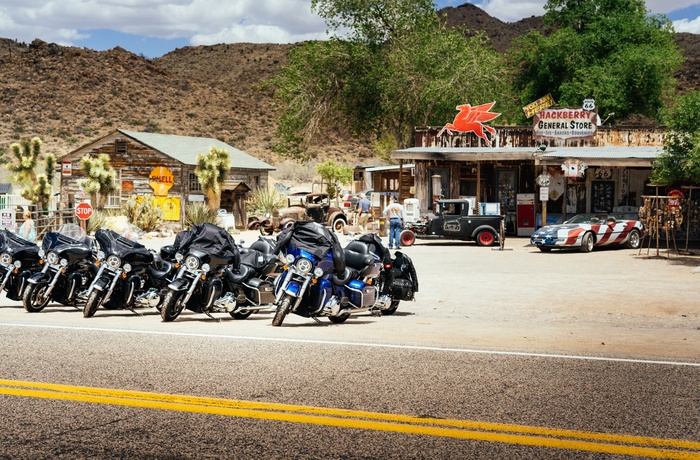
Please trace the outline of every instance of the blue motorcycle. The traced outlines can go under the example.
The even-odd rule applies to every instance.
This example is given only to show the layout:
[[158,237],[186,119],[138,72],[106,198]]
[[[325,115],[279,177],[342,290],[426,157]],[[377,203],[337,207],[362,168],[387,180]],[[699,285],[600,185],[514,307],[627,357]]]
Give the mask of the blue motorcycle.
[[300,221],[285,229],[280,235],[273,253],[280,254],[284,261],[284,271],[278,278],[275,288],[275,299],[276,311],[272,322],[272,326],[281,326],[289,312],[308,318],[328,317],[331,322],[338,324],[345,322],[350,315],[373,310],[377,295],[377,288],[371,284],[381,268],[381,264],[367,249],[366,245],[349,246],[344,251],[334,233],[317,223]]

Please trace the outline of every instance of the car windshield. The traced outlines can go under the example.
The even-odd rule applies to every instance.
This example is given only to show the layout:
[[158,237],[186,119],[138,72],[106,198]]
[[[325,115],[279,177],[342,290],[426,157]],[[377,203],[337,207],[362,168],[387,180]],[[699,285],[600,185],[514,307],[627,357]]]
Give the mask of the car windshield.
[[589,214],[579,214],[573,217],[565,222],[567,224],[592,224],[603,223],[607,222],[608,214],[603,213],[603,214],[598,213],[596,214],[591,213]]

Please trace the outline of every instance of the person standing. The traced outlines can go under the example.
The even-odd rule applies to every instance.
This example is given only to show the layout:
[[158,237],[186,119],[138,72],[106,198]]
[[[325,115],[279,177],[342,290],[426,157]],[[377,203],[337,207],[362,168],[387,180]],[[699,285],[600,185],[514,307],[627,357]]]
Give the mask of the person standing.
[[362,233],[367,233],[367,224],[370,216],[370,212],[371,204],[365,193],[357,205],[358,225],[360,228]]
[[18,232],[20,237],[32,242],[36,242],[36,231],[35,224],[31,216],[31,211],[25,211],[23,215],[24,221]]
[[400,236],[401,230],[405,221],[405,211],[403,206],[398,201],[397,197],[393,196],[392,195],[391,202],[383,211],[383,215],[390,218],[389,248],[390,249],[394,249],[392,248],[400,249]]

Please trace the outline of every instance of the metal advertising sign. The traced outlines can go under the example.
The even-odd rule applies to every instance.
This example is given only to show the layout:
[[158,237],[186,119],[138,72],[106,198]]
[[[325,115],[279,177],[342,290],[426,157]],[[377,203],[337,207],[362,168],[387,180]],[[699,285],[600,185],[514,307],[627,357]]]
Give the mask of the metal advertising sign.
[[549,108],[538,113],[534,118],[533,137],[536,139],[568,139],[572,138],[583,139],[591,139],[595,136],[597,111],[587,111],[580,108]]
[[539,112],[554,105],[555,102],[551,94],[547,94],[547,95],[527,105],[522,108],[527,118],[530,118]]
[[495,128],[482,124],[492,120],[500,116],[500,113],[494,113],[489,111],[495,106],[495,101],[490,103],[478,105],[473,107],[469,104],[458,105],[456,108],[459,112],[452,123],[448,123],[441,129],[437,135],[439,138],[446,131],[451,134],[455,132],[465,133],[472,132],[485,141],[486,146],[491,146],[491,141],[484,131],[490,133],[492,138],[496,133]]
[[152,170],[149,176],[149,185],[153,188],[155,196],[167,196],[170,189],[173,185],[174,179],[172,172],[167,168],[163,166],[159,166]]

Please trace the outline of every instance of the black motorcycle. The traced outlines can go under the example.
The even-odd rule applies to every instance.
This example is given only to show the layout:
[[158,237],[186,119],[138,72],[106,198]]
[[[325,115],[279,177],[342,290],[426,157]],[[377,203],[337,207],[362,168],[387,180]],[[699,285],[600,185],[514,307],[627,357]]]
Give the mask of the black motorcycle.
[[212,224],[204,223],[195,226],[178,234],[173,245],[177,262],[180,266],[175,279],[166,287],[161,312],[162,321],[174,321],[185,308],[194,312],[203,313],[212,318],[211,312],[223,312],[230,313],[231,306],[222,302],[215,303],[224,293],[225,274],[227,266],[238,267],[240,260],[240,253],[231,235],[224,229]]
[[158,307],[161,302],[161,291],[173,279],[175,272],[174,264],[161,258],[159,254],[134,240],[125,238],[115,231],[104,229],[100,229],[94,234],[100,248],[96,263],[99,269],[87,293],[87,300],[83,310],[84,317],[90,317],[94,315],[98,307],[102,306],[107,309],[127,309],[135,314],[141,315],[133,309],[139,307]]
[[31,274],[41,270],[42,267],[40,263],[41,259],[39,252],[40,248],[34,243],[27,240],[4,228],[0,230],[0,292],[5,289],[7,298],[14,300],[21,300],[23,291],[27,284],[27,280]]
[[58,231],[49,232],[44,235],[42,243],[42,248],[39,252],[43,266],[41,271],[30,276],[22,297],[24,308],[29,312],[40,312],[51,301],[55,301],[67,306],[73,306],[79,309],[78,305],[85,301],[86,290],[93,279],[96,271],[95,258],[93,250],[93,240],[82,232],[78,226],[71,224]]
[[384,246],[380,238],[375,233],[370,233],[361,236],[357,241],[367,244],[369,252],[382,261],[382,268],[377,281],[379,293],[375,308],[383,315],[392,315],[398,308],[400,301],[407,301],[414,300],[414,295],[419,289],[417,274],[412,260],[401,251],[396,251],[393,258],[391,252]]
[[254,313],[267,313],[276,311],[274,288],[275,281],[281,272],[281,259],[273,253],[275,242],[261,236],[248,248],[243,247],[239,248],[240,256],[240,265],[235,269],[229,266],[225,272],[229,287],[221,298],[216,300],[215,304],[225,307],[234,319],[245,319]]

